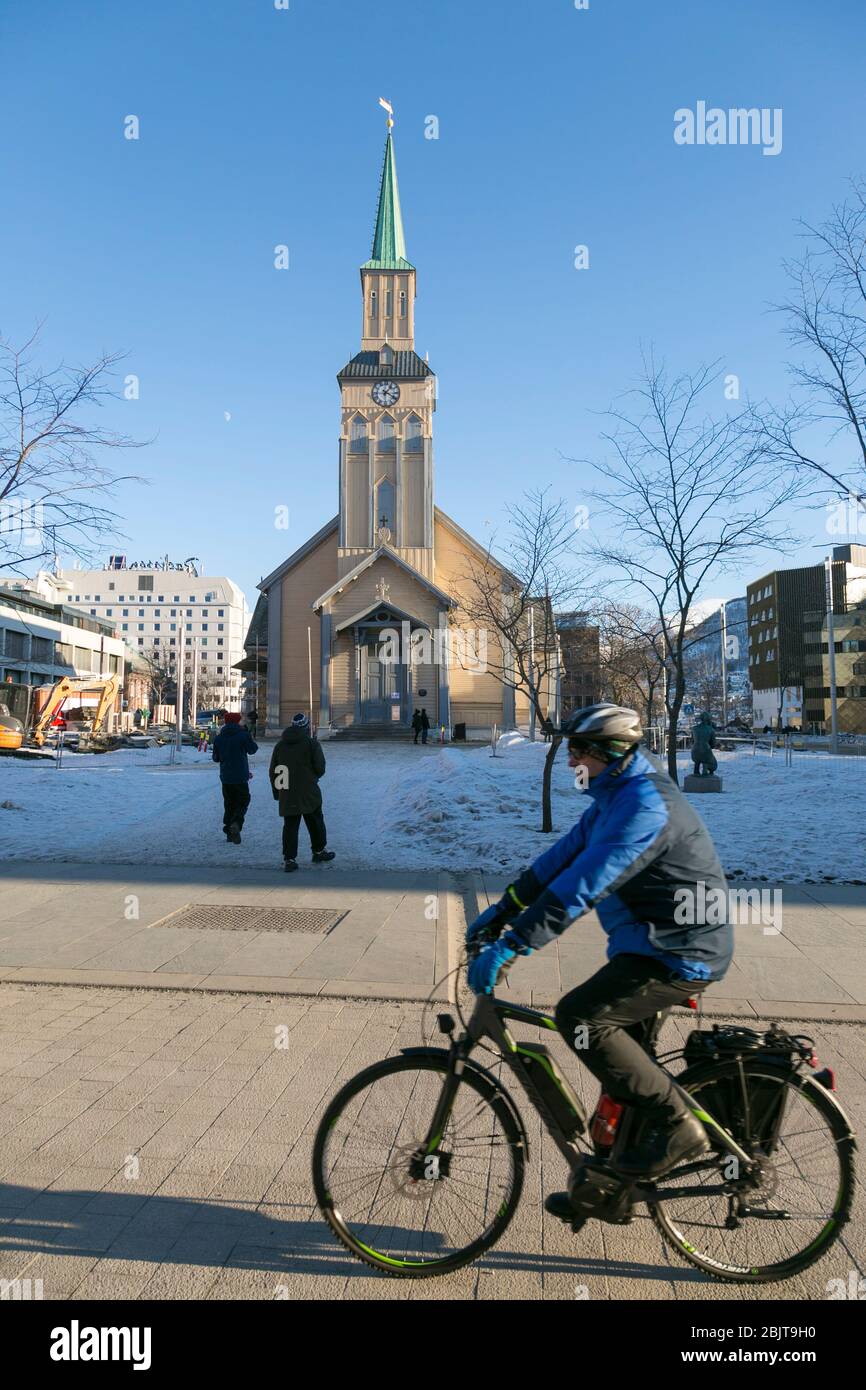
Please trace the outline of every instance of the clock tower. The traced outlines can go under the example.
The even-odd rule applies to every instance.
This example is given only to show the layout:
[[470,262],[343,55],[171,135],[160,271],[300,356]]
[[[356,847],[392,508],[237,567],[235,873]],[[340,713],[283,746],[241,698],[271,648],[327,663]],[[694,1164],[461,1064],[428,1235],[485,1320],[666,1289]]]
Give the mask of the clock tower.
[[373,552],[382,547],[391,550],[428,580],[434,581],[434,529],[432,419],[435,408],[435,378],[427,362],[415,353],[414,334],[415,268],[407,258],[392,139],[389,120],[371,256],[360,268],[362,299],[361,349],[337,376],[341,394],[341,427],[339,449],[339,509],[338,570],[343,576]]

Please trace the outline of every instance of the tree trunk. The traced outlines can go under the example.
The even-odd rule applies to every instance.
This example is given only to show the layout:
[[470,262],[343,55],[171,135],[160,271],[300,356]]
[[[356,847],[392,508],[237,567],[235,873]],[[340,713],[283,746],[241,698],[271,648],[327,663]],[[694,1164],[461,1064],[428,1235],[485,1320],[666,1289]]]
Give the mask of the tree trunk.
[[674,703],[669,712],[668,743],[667,758],[669,774],[674,783],[678,785],[677,757],[677,745],[678,723],[684,698],[684,683],[678,675]]
[[559,747],[562,741],[560,736],[554,735],[551,739],[550,747],[545,758],[543,778],[542,805],[542,833],[552,833],[553,827],[551,805],[551,785],[553,765]]

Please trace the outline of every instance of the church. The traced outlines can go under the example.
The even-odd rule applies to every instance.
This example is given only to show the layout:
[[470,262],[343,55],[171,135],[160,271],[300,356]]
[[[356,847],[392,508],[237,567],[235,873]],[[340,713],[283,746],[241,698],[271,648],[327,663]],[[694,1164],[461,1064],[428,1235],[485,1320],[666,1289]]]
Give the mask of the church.
[[321,736],[342,731],[381,735],[407,733],[415,710],[426,710],[433,738],[463,724],[469,733],[514,727],[528,719],[528,701],[519,688],[503,679],[502,647],[495,634],[469,625],[460,600],[478,567],[501,571],[504,592],[517,581],[435,503],[433,420],[437,402],[434,370],[415,351],[416,268],[407,257],[390,118],[370,257],[360,268],[362,322],[360,350],[336,375],[340,394],[338,512],[259,584],[261,594],[247,640],[244,668],[261,678],[255,699],[260,712],[266,691],[267,731],[281,730],[299,710],[307,712]]

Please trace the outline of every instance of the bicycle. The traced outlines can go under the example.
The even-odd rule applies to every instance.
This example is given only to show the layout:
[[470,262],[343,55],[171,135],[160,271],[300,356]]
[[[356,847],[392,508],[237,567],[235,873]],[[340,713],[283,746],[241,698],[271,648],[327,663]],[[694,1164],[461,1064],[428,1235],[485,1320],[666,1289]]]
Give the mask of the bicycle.
[[[451,1273],[475,1260],[500,1240],[519,1205],[529,1151],[528,1134],[517,1105],[498,1077],[471,1057],[473,1049],[492,1041],[498,1060],[513,1073],[569,1167],[575,1233],[590,1219],[626,1226],[643,1203],[665,1239],[687,1262],[722,1280],[743,1283],[773,1282],[792,1277],[824,1257],[848,1220],[853,1200],[856,1143],[849,1121],[834,1095],[835,1077],[829,1068],[810,1076],[804,1069],[817,1066],[812,1041],[773,1026],[765,1033],[738,1027],[693,1030],[684,1047],[658,1056],[655,1046],[670,1007],[630,1029],[660,1066],[682,1056],[687,1068],[672,1079],[681,1097],[705,1128],[710,1149],[656,1181],[618,1176],[615,1160],[642,1121],[639,1112],[601,1095],[592,1119],[545,1046],[514,1040],[508,1021],[557,1032],[555,1020],[543,1012],[488,995],[478,997],[461,1034],[450,1012],[436,1018],[449,1047],[411,1047],[362,1071],[339,1090],[324,1112],[313,1146],[313,1181],[318,1206],[335,1235],[359,1261],[397,1277],[425,1278]],[[805,1118],[814,1118],[817,1128],[802,1128]]]

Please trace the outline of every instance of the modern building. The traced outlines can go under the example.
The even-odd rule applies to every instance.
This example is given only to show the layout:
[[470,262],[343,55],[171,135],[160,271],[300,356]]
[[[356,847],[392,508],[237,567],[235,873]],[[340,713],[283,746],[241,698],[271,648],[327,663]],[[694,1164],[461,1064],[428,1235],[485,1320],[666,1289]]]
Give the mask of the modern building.
[[[437,403],[434,370],[415,350],[416,269],[407,257],[392,138],[389,131],[380,181],[372,254],[360,269],[362,317],[359,352],[339,371],[340,411],[337,513],[259,584],[267,603],[267,728],[281,728],[298,711],[310,709],[318,727],[384,733],[408,730],[414,708],[425,709],[433,727],[506,728],[528,721],[528,700],[513,677],[513,650],[505,650],[493,630],[475,626],[470,616],[483,586],[479,574],[506,603],[519,582],[435,503],[433,419]],[[546,679],[544,699],[555,706],[555,680]]]
[[[866,546],[856,545],[837,546],[833,551],[834,569],[837,563],[844,566],[844,612],[833,612],[833,630],[837,726],[838,733],[866,734]],[[832,726],[829,624],[826,612],[811,611],[804,615],[805,648],[807,656],[806,679],[806,727],[816,732],[829,732]]]
[[560,641],[561,661],[561,706],[566,714],[600,701],[601,696],[600,633],[598,626],[593,624],[586,613],[574,612],[556,613],[556,626]]
[[[819,563],[811,566],[774,571],[747,585],[747,606],[749,641],[749,672],[753,695],[753,720],[755,727],[792,725],[814,732],[825,732],[829,726],[830,683],[827,632],[828,591],[827,564]],[[834,630],[838,622],[847,633],[846,621],[862,596],[862,577],[866,570],[866,546],[846,545],[834,547],[831,559]],[[849,685],[860,685],[852,667],[844,684],[836,670],[837,698],[849,698],[843,694]],[[833,630],[837,654],[845,654],[840,643],[860,640]]]
[[128,563],[124,555],[114,555],[101,570],[70,569],[61,571],[59,578],[69,586],[69,601],[88,615],[110,622],[124,642],[154,664],[174,672],[179,651],[183,649],[185,681],[191,682],[193,653],[197,658],[201,705],[240,709],[242,676],[235,668],[244,653],[244,638],[249,622],[249,611],[243,591],[229,578],[200,575],[193,560],[173,564],[168,560]]
[[34,687],[56,683],[60,678],[124,674],[124,644],[116,635],[113,623],[81,612],[70,606],[64,584],[51,574],[41,571],[34,579],[0,586],[0,679],[4,688],[0,701],[9,704],[19,718],[26,719],[29,713],[29,692]]

